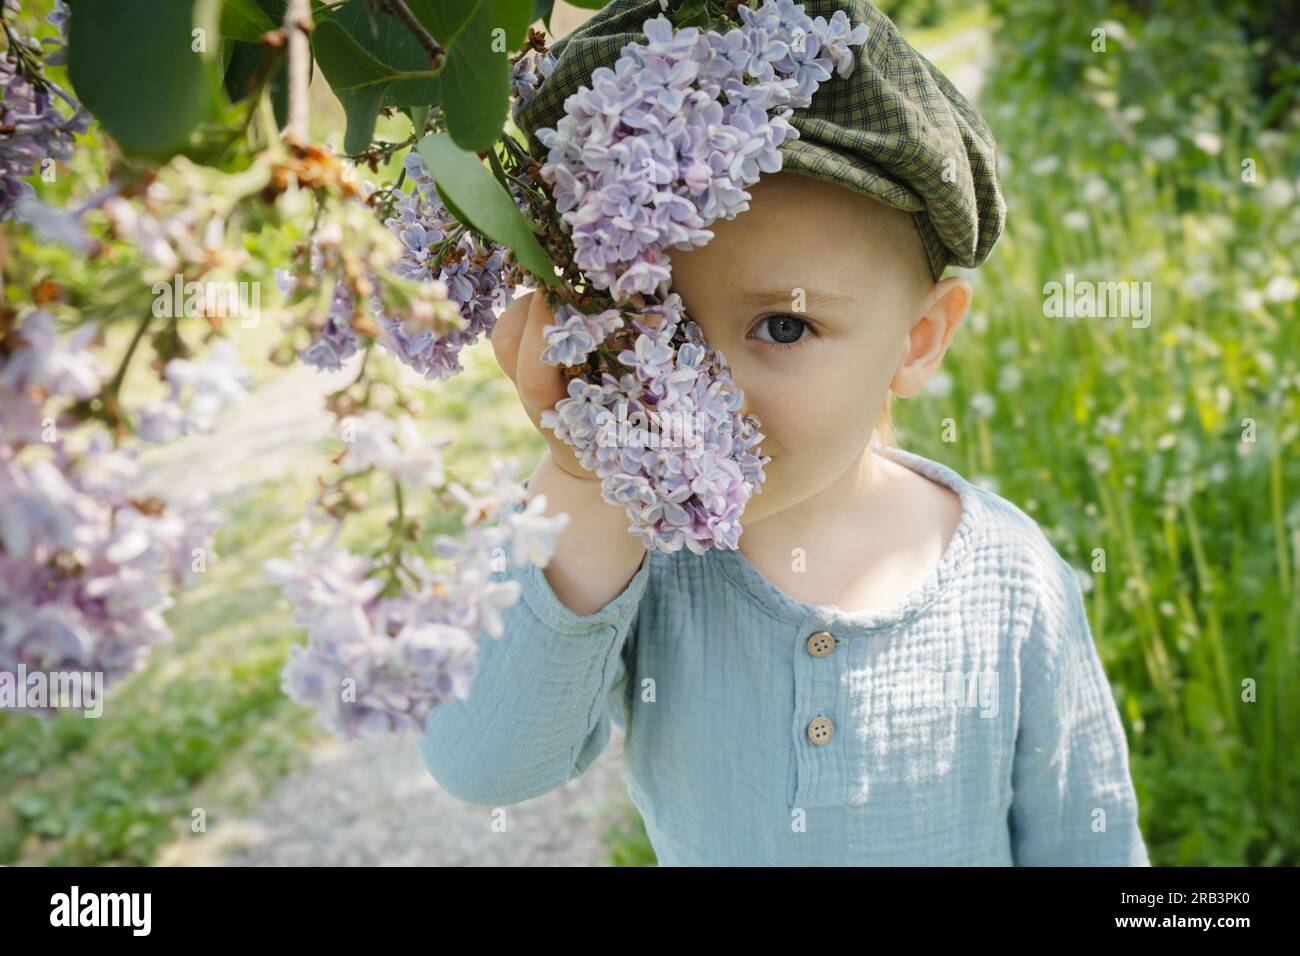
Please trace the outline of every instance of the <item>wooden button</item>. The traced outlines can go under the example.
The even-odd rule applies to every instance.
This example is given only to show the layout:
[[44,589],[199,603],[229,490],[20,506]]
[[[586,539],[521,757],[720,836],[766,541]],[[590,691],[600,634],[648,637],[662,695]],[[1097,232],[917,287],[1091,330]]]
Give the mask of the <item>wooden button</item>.
[[833,635],[826,631],[818,631],[809,636],[806,643],[806,647],[809,654],[815,657],[825,657],[833,651],[836,645]]
[[834,729],[831,720],[823,715],[815,718],[808,724],[807,733],[812,742],[819,745],[824,745],[830,740]]

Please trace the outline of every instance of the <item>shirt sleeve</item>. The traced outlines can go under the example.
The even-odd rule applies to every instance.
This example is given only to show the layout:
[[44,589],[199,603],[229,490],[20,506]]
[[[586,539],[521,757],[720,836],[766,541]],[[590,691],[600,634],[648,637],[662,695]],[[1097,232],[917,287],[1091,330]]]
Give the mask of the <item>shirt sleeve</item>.
[[1013,862],[1019,866],[1151,866],[1138,822],[1138,806],[1129,768],[1127,742],[1116,705],[1093,639],[1079,584],[1070,564],[1053,551],[1051,582],[1041,592],[1039,610],[1022,656],[1022,701],[1013,772],[1013,798],[1009,818]]
[[582,773],[606,747],[611,733],[610,703],[627,683],[623,652],[633,641],[638,608],[651,571],[648,552],[624,591],[603,608],[589,615],[579,615],[561,602],[538,566],[509,564],[495,579],[519,581],[521,597],[503,611],[502,637],[479,636],[477,668],[466,698],[444,702],[431,711],[418,745],[427,769],[444,790],[465,802],[497,806],[517,803],[553,790]]

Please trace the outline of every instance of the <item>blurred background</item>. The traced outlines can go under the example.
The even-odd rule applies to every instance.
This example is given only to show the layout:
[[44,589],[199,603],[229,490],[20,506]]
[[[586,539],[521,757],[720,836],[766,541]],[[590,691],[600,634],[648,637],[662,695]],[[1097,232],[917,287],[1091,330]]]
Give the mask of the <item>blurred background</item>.
[[[981,111],[997,137],[1009,218],[988,264],[969,274],[976,297],[941,371],[919,398],[894,404],[900,444],[951,466],[1027,510],[1078,571],[1097,645],[1125,724],[1143,829],[1154,865],[1294,865],[1300,861],[1300,599],[1295,578],[1300,561],[1300,255],[1300,3],[899,0],[878,4]],[[277,332],[266,323],[233,336],[254,377],[252,399],[224,414],[216,431],[149,452],[154,489],[208,488],[227,515],[210,572],[167,613],[177,640],[153,652],[148,667],[113,689],[103,718],[0,716],[0,864],[655,864],[624,783],[620,731],[584,776],[512,809],[509,833],[492,832],[489,812],[442,794],[423,766],[413,739],[341,745],[278,687],[288,648],[304,639],[259,563],[287,552],[296,519],[333,444],[321,399],[356,373],[276,368],[264,360]],[[483,472],[490,456],[517,455],[529,471],[543,449],[484,341],[465,354],[466,373],[449,386],[424,388],[426,426],[453,439],[458,471]],[[1068,275],[1101,281],[1151,282],[1151,322],[1046,316],[1044,285]],[[318,72],[313,87],[312,138],[340,146],[345,116]],[[90,287],[96,268],[54,245],[16,249]],[[104,168],[107,150],[93,135],[81,140],[72,170]],[[558,2],[551,26],[561,36],[591,15]],[[126,393],[138,401],[160,386],[143,376]],[[960,441],[943,441],[944,419],[961,421]],[[259,249],[269,263],[287,258],[288,247]],[[396,140],[407,133],[397,116],[387,121]],[[386,534],[359,524],[352,536]]]

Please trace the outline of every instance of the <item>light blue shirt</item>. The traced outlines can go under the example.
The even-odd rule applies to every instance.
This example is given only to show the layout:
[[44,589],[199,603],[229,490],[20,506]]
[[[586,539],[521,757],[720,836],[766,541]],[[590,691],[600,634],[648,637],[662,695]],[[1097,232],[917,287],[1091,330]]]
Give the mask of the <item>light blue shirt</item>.
[[609,742],[612,721],[623,729],[629,795],[641,813],[660,865],[1150,865],[1142,835],[1122,724],[1090,632],[1078,579],[1032,518],[1001,496],[916,453],[887,445],[880,452],[959,493],[964,513],[945,553],[924,584],[890,607],[857,614],[797,601],[767,581],[740,551],[649,553],[623,593],[592,615],[577,615],[558,600],[540,568],[512,564],[495,578],[519,580],[522,598],[506,611],[503,638],[480,637],[478,670],[467,699],[447,702],[431,713],[419,747],[429,771],[445,790],[464,801],[493,806],[511,805],[552,790],[584,771]]

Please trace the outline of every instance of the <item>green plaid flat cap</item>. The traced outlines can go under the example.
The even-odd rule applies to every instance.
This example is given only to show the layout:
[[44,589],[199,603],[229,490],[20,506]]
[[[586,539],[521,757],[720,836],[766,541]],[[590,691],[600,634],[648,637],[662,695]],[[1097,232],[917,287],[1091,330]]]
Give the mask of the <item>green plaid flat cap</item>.
[[[948,263],[971,269],[985,261],[1004,226],[1005,204],[998,179],[996,143],[985,121],[948,79],[904,39],[891,20],[867,0],[802,0],[805,14],[828,18],[842,9],[854,25],[865,23],[870,31],[865,43],[850,48],[857,62],[847,78],[834,73],[820,84],[809,106],[795,109],[789,121],[800,137],[781,144],[782,168],[854,189],[897,209],[911,212],[928,254],[933,278],[938,281]],[[585,23],[550,46],[556,65],[516,117],[533,156],[544,159],[548,151],[535,137],[535,130],[555,127],[564,114],[565,102],[601,66],[612,68],[627,43],[647,41],[640,25],[665,11],[659,0],[613,0]]]

